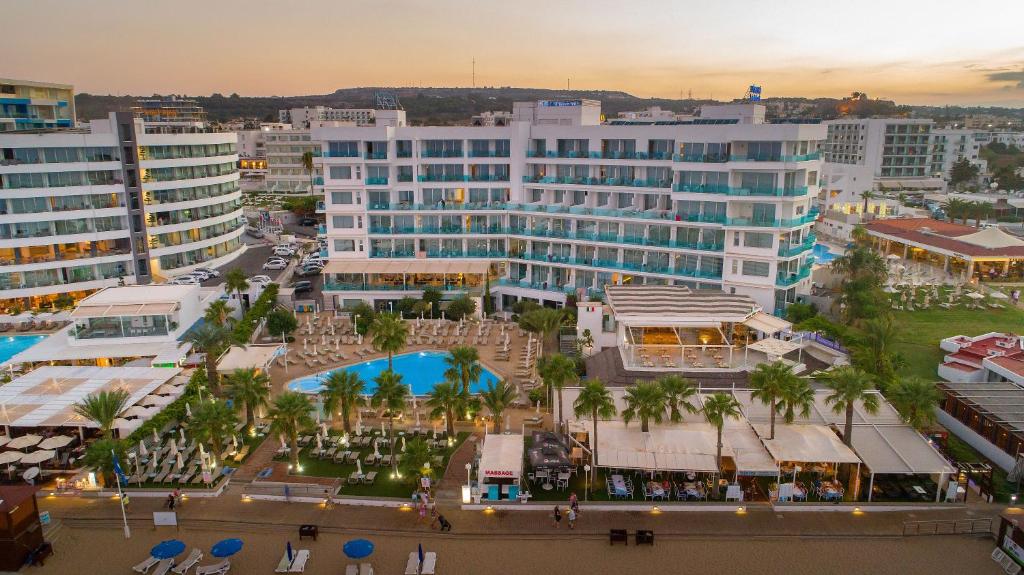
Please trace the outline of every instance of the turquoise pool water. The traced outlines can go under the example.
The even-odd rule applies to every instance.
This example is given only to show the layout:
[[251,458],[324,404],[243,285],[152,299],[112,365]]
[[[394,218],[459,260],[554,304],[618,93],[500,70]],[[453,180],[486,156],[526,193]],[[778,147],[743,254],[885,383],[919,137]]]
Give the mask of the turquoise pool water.
[[24,335],[22,336],[4,336],[0,337],[0,364],[5,362],[15,355],[35,345],[47,337],[43,335]]
[[[393,357],[393,368],[396,373],[401,374],[403,383],[412,386],[413,394],[420,396],[427,395],[436,383],[445,381],[444,372],[447,368],[443,359],[449,354],[441,352],[414,352]],[[336,369],[357,373],[366,384],[366,393],[371,394],[375,388],[373,381],[379,374],[387,369],[387,358],[380,358]],[[323,389],[321,380],[331,372],[323,372],[293,380],[286,385],[289,390],[313,394],[317,393]],[[500,378],[483,366],[480,380],[471,386],[472,393],[482,391],[491,382],[498,382]]]
[[815,263],[828,264],[841,255],[835,252],[831,251],[830,247],[825,244],[819,243],[815,243],[813,247],[813,254],[815,258]]

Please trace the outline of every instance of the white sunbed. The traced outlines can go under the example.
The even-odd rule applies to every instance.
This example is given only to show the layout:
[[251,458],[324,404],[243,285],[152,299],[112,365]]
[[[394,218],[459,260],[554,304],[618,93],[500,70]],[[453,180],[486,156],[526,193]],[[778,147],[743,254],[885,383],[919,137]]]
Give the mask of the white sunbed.
[[435,573],[437,556],[435,552],[425,552],[422,565],[420,566],[418,552],[410,552],[407,564],[405,575],[432,575]]
[[350,564],[346,566],[346,568],[345,575],[358,575],[358,566],[354,564]]
[[286,551],[283,555],[278,565],[275,570],[276,573],[287,573],[291,565],[292,560],[290,560]]
[[222,575],[230,570],[230,562],[228,559],[224,559],[216,564],[196,567],[195,575]]
[[172,569],[172,572],[179,575],[183,575],[199,562],[203,556],[203,552],[196,548],[193,549],[187,558]]
[[292,573],[299,573],[304,572],[306,563],[310,556],[310,550],[299,550],[295,556],[288,571]]
[[361,563],[359,567],[359,575],[374,575],[374,569],[370,563]]
[[155,566],[153,570],[153,575],[167,575],[170,571],[174,564],[174,559],[164,559]]
[[157,564],[160,560],[156,559],[155,557],[149,556],[143,561],[133,567],[133,571],[140,573],[147,573],[150,568]]

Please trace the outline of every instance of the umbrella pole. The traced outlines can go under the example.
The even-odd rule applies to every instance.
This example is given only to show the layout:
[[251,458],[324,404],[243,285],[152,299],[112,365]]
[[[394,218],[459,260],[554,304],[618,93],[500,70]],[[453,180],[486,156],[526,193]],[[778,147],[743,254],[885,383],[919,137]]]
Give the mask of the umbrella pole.
[[[127,522],[126,513],[124,502],[124,497],[121,488],[120,479],[115,472],[115,479],[118,491],[118,497],[122,513],[125,538],[130,539],[131,535],[130,528]],[[113,449],[111,449],[111,454],[116,462],[116,456]]]

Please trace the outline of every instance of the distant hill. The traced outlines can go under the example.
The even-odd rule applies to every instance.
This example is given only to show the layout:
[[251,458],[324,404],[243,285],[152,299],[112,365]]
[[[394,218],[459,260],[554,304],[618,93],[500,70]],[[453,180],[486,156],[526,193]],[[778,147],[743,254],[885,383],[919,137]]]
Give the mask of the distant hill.
[[[682,113],[693,113],[701,104],[715,103],[715,100],[642,98],[620,91],[558,90],[504,87],[466,88],[395,88],[362,87],[341,89],[330,94],[318,95],[271,97],[247,97],[234,94],[229,95],[193,96],[208,112],[212,121],[223,121],[238,118],[256,118],[276,122],[279,109],[319,105],[337,108],[374,108],[376,92],[387,91],[397,95],[412,124],[442,125],[467,123],[472,115],[486,111],[511,111],[513,101],[552,99],[594,99],[602,101],[602,110],[610,118],[622,111],[640,110],[651,106]],[[919,115],[929,117],[945,117],[984,113],[1024,117],[1024,110],[1003,108],[921,107],[899,106],[890,101],[870,99],[859,93],[847,98],[768,98],[763,101],[769,105],[769,115],[829,119],[841,115],[864,116]],[[80,120],[105,117],[110,111],[129,109],[140,96],[117,96],[82,93],[76,96],[76,109]]]

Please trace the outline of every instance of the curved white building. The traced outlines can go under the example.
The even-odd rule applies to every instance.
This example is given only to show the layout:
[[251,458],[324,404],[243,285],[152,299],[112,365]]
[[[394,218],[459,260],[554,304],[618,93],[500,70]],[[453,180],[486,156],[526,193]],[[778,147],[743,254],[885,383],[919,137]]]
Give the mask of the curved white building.
[[77,300],[98,289],[123,283],[147,283],[185,272],[197,266],[219,266],[237,256],[243,249],[240,237],[244,230],[237,171],[236,136],[232,133],[203,133],[147,134],[141,123],[126,112],[90,122],[88,129],[31,131],[0,134],[0,310],[42,308],[64,293]]

